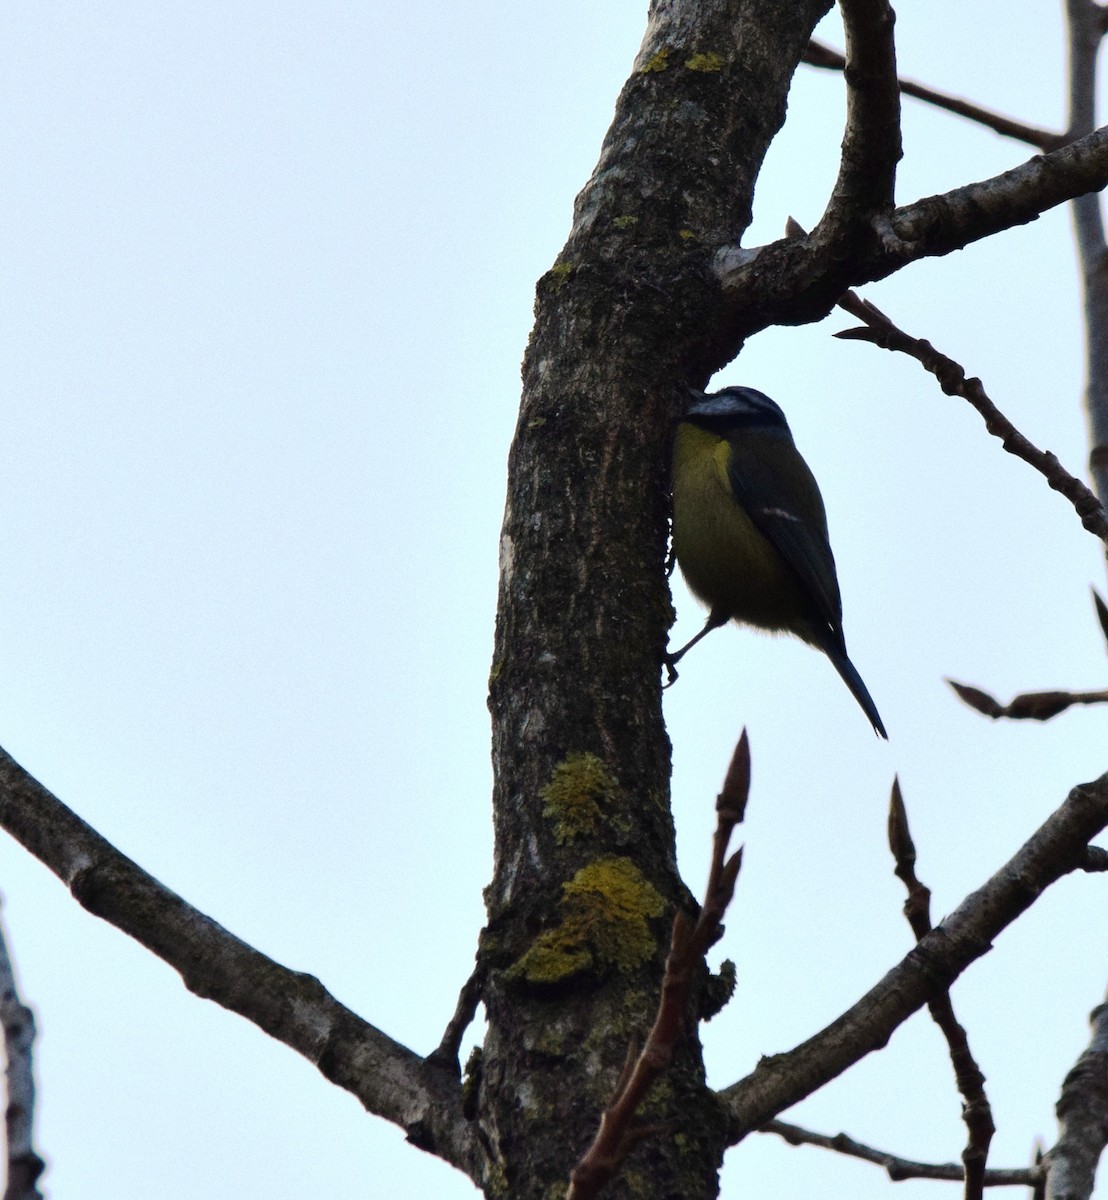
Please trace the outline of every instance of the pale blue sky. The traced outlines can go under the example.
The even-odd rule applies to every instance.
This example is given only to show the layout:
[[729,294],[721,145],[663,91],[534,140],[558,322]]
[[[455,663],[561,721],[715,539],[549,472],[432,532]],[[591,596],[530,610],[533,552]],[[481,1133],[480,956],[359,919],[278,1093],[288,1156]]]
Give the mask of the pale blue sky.
[[[59,3],[3,10],[0,367],[6,469],[0,477],[0,744],[124,851],[217,920],[289,966],[308,971],[369,1020],[421,1052],[435,1045],[472,960],[490,865],[487,680],[504,475],[535,280],[555,258],[642,34],[646,4],[452,5]],[[727,628],[691,654],[667,699],[680,853],[690,887],[701,888],[715,793],[741,725],[751,729],[755,776],[744,871],[722,953],[739,961],[739,997],[706,1031],[713,1082],[727,1083],[833,1018],[911,944],[883,841],[888,784],[899,771],[937,917],[981,883],[1076,783],[1104,771],[1104,713],[1077,711],[1046,726],[996,726],[958,706],[940,679],[949,674],[1007,695],[1027,687],[1104,686],[1104,653],[1087,592],[1104,581],[1096,546],[1061,499],[993,442],[964,403],[944,397],[914,363],[830,338],[846,316],[759,336],[719,379],[761,387],[781,403],[823,488],[844,592],[846,637],[893,739],[880,745],[829,665],[804,646]],[[173,971],[81,909],[20,847],[0,839],[0,889],[23,990],[40,1019],[38,1136],[51,1200],[151,1197],[471,1197],[473,1188],[244,1021],[186,993]],[[1028,435],[1080,471],[1087,451],[1079,409],[1082,339],[1068,217],[1059,213],[945,261],[923,264],[865,292],[904,326],[961,359]],[[954,991],[997,1110],[996,1163],[1025,1163],[1034,1135],[1051,1139],[1057,1085],[1086,1039],[1085,1013],[1104,995],[1104,883],[1082,877],[1059,885]],[[1039,124],[1061,124],[1061,7],[930,1],[899,14],[902,71]],[[964,1140],[948,1066],[936,1032],[918,1016],[877,1056],[787,1116],[922,1158],[955,1159]],[[802,69],[757,197],[750,245],[779,236],[788,214],[811,226],[833,180],[842,121],[841,80]],[[902,201],[995,173],[1028,157],[1027,149],[907,102]],[[729,1154],[724,1194],[888,1196],[880,1172],[756,1138]],[[678,642],[703,616],[677,583]],[[937,1191],[898,1184],[903,1200]]]

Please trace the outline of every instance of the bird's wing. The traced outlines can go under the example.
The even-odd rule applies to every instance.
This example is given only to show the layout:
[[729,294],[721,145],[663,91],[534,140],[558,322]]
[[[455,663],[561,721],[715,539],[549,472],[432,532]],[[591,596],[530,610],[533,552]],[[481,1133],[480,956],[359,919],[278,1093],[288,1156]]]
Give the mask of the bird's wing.
[[827,628],[813,632],[829,634],[832,646],[842,642],[842,608],[834,560],[828,538],[824,507],[815,480],[806,464],[793,447],[783,445],[781,455],[769,447],[761,447],[758,457],[737,451],[733,444],[728,473],[732,491],[755,525],[796,573],[813,606],[813,616]]

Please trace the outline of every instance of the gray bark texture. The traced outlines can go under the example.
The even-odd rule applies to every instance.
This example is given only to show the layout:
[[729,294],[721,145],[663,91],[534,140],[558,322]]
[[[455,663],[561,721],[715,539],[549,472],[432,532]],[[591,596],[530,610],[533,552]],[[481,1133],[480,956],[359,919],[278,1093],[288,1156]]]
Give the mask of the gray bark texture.
[[[487,903],[488,1025],[479,1118],[491,1163],[513,1196],[549,1196],[588,1144],[626,1055],[629,1038],[649,1028],[673,909],[690,902],[676,874],[673,828],[668,805],[669,747],[660,712],[660,662],[672,616],[664,581],[667,436],[685,398],[683,382],[703,384],[721,360],[710,325],[721,317],[721,288],[711,268],[716,247],[737,242],[749,220],[754,182],[766,150],[784,119],[788,83],[826,0],[656,4],[632,75],[624,88],[596,170],[577,200],[571,239],[538,288],[535,326],[523,368],[523,400],[511,456],[491,697],[495,783],[495,862]],[[641,1148],[611,1195],[631,1195],[638,1173],[649,1173],[651,1195],[713,1196],[724,1139],[724,1111],[708,1090],[692,1024],[688,1037],[647,1122],[679,1121],[684,1137],[656,1138]]]
[[[1086,407],[1090,446],[1090,471],[1101,502],[1108,500],[1108,257],[1099,195],[1087,195],[1074,200],[1073,217],[1078,248],[1085,308],[1087,390]],[[1080,137],[1092,132],[1096,124],[1096,62],[1104,31],[1103,9],[1089,0],[1066,0],[1069,63],[1069,136]]]
[[1048,1156],[1047,1200],[1083,1200],[1093,1194],[1098,1162],[1108,1140],[1108,1002],[1097,1007],[1091,1015],[1093,1033],[1089,1044],[1065,1079],[1056,1109],[1059,1125],[1059,1138]]

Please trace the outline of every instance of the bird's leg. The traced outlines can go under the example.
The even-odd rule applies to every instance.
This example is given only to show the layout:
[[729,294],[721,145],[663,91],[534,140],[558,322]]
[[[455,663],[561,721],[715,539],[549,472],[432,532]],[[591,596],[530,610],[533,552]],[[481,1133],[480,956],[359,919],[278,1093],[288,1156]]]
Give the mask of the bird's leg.
[[681,658],[697,643],[713,630],[727,623],[730,618],[729,613],[720,613],[713,611],[709,615],[703,628],[688,642],[676,652],[664,656],[663,661],[668,677],[663,687],[670,687],[679,676],[675,666]]

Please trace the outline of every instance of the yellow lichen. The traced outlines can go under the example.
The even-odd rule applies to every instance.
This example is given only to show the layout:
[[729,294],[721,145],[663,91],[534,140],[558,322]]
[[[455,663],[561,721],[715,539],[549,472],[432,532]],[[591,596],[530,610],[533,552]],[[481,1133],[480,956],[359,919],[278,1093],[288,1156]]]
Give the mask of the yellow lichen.
[[617,782],[601,760],[592,753],[571,753],[555,767],[550,781],[540,793],[544,802],[543,815],[554,823],[554,835],[559,844],[565,844],[577,837],[596,834],[604,819],[604,808],[613,806],[618,790]]
[[717,53],[698,53],[691,56],[684,64],[690,70],[702,72],[717,72],[721,70],[724,64],[724,59]]
[[508,979],[524,979],[532,983],[555,984],[590,968],[593,963],[593,956],[587,946],[582,943],[578,930],[573,922],[567,922],[557,928],[540,934],[528,949],[507,972]]
[[664,900],[632,861],[624,857],[610,856],[583,867],[563,888],[568,908],[576,914],[598,959],[605,965],[614,965],[626,971],[647,960],[654,951],[655,943],[647,919],[660,917],[664,909]]
[[573,273],[575,269],[574,264],[566,262],[559,262],[550,268],[548,273],[554,286],[559,287],[566,282]]
[[639,219],[636,215],[625,215],[614,218],[613,223],[616,228],[623,229],[629,228],[638,223]]
[[628,972],[649,958],[656,947],[648,921],[661,915],[665,906],[661,896],[629,858],[610,856],[584,866],[563,887],[563,916],[559,925],[540,934],[508,972],[508,977],[540,984],[555,984],[586,970],[614,968]]
[[658,51],[639,69],[639,73],[643,74],[647,73],[665,71],[668,67],[669,48],[664,47]]
[[684,240],[695,240],[697,235],[693,230],[687,228],[683,228],[678,231],[678,237]]

